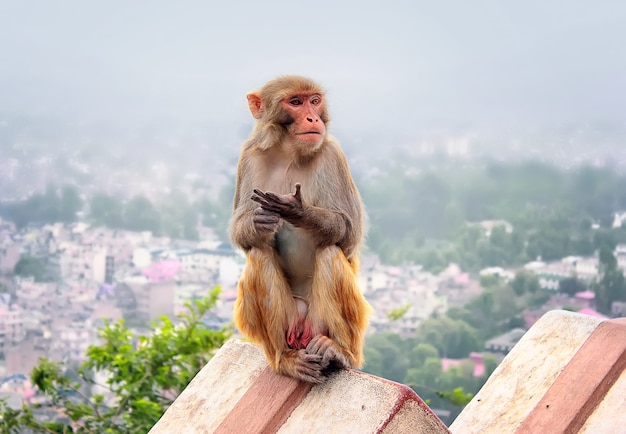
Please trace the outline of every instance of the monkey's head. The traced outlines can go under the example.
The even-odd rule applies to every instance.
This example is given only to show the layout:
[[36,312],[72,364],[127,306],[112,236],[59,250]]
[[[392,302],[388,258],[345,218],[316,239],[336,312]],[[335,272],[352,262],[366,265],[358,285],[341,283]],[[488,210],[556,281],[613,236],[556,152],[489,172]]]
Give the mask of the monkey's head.
[[259,91],[249,93],[247,97],[250,110],[254,118],[258,120],[253,134],[257,135],[259,149],[265,150],[282,143],[291,145],[300,156],[309,156],[319,150],[326,137],[326,127],[329,121],[329,116],[326,106],[324,90],[310,79],[298,76],[283,76],[269,82]]

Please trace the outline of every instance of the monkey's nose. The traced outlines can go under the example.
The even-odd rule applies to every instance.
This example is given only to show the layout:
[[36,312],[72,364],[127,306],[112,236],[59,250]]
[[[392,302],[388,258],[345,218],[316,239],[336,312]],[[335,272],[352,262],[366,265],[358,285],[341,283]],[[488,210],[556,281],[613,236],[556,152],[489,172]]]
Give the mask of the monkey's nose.
[[307,121],[312,122],[316,122],[319,120],[315,119],[315,121],[313,118],[309,117],[305,118],[307,119]]

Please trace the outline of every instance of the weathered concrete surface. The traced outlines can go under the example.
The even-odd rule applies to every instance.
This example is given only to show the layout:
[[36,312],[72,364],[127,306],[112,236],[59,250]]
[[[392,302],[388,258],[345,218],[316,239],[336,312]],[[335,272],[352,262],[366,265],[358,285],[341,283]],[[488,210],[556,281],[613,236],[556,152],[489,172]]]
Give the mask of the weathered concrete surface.
[[211,360],[196,376],[152,429],[149,434],[189,434],[214,432],[266,367],[265,359],[262,353],[252,345],[233,340],[225,344]]
[[[533,434],[538,432],[571,433],[579,432],[590,416],[604,399],[609,390],[619,378],[626,368],[626,318],[618,320],[608,320],[599,324],[579,349],[532,411],[517,430],[516,434]],[[614,425],[610,432],[621,431],[623,427]]]
[[507,356],[470,403],[457,418],[450,428],[453,433],[573,433],[577,432],[598,433],[626,432],[626,320],[604,320],[565,311],[552,311],[543,316],[524,336]]
[[291,416],[277,433],[283,434],[334,433],[448,433],[447,429],[442,423],[409,387],[356,371],[344,371],[332,377],[327,383],[314,387],[304,400],[293,412]]
[[206,367],[202,369],[150,432],[150,434],[167,434],[232,433],[236,434],[273,433],[395,433],[450,433],[446,427],[411,389],[405,386],[353,370],[345,370],[335,373],[325,384],[313,386],[277,375],[268,368],[262,352],[256,346],[237,340],[229,340]]
[[285,376],[277,375],[268,366],[264,370],[217,428],[214,434],[226,434],[243,432],[248,433],[275,433],[282,426],[293,411],[302,402],[313,386]]

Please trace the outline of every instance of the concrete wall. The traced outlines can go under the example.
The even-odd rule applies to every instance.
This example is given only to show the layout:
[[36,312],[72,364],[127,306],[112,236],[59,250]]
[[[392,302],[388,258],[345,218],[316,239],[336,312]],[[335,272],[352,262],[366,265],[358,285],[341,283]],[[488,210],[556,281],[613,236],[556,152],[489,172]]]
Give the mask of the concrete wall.
[[412,390],[405,386],[353,370],[344,370],[332,375],[325,384],[313,386],[276,374],[268,368],[263,354],[257,347],[239,340],[231,340],[225,344],[207,366],[203,368],[153,428],[149,434],[244,433],[248,434],[261,433],[386,433],[448,433],[447,428]]
[[546,314],[523,336],[448,430],[416,394],[408,387],[353,370],[344,370],[334,374],[325,384],[313,386],[276,374],[268,368],[262,352],[253,345],[237,340],[228,341],[210,362],[194,379],[152,429],[149,434],[250,433],[427,433],[490,434],[515,433],[520,434],[551,433],[626,433],[626,318],[606,320],[564,311],[551,311]]
[[626,432],[626,318],[609,321],[566,311],[551,311],[544,315],[524,336],[504,359],[485,384],[450,427],[453,433],[463,434],[482,433],[615,433]]

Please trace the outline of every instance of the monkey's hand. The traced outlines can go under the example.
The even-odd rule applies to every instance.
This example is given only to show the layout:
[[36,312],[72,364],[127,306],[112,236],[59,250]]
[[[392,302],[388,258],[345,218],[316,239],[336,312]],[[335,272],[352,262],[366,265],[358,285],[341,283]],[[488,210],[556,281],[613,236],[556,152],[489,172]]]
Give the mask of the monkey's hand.
[[307,354],[315,354],[321,356],[320,364],[322,369],[326,369],[332,364],[334,368],[349,368],[351,365],[346,357],[336,343],[329,337],[320,334],[320,335],[315,336],[307,346],[305,350]]
[[343,243],[350,240],[348,236],[349,219],[344,214],[331,210],[304,203],[302,197],[301,184],[295,183],[295,193],[283,195],[270,192],[264,192],[255,188],[251,199],[259,204],[263,210],[279,215],[281,219],[297,227],[307,230],[312,237],[316,241],[318,246],[338,245],[343,248]]
[[258,189],[254,189],[254,193],[251,199],[259,204],[262,209],[270,213],[278,215],[287,221],[293,224],[301,220],[304,213],[304,206],[301,193],[301,185],[297,182],[295,185],[295,193],[293,194],[280,195],[270,192],[264,192]]
[[310,383],[319,384],[326,380],[326,376],[323,372],[323,367],[321,366],[322,356],[320,355],[307,353],[303,348],[302,350],[298,350],[297,357],[293,366],[294,372],[289,374],[296,378]]
[[276,213],[265,209],[261,207],[259,207],[254,210],[253,217],[253,223],[255,228],[257,232],[262,233],[273,233],[277,231],[280,224],[280,216]]

